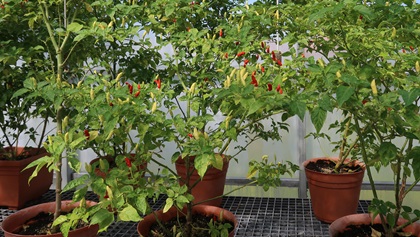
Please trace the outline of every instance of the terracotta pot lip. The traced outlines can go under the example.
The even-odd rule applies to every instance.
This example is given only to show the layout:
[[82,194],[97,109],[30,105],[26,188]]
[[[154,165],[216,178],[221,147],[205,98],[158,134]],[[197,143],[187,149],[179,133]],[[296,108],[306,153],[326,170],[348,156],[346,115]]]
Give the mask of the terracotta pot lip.
[[[353,214],[341,217],[332,222],[329,228],[330,235],[333,236],[334,232],[340,230],[342,226],[344,228],[349,225],[355,224],[368,223],[368,224],[373,223],[381,223],[380,217],[378,214],[372,222],[372,214],[370,213],[356,213],[358,214]],[[410,231],[408,232],[414,231],[418,231],[417,234],[419,234],[420,232],[420,223],[416,222],[415,222],[404,228],[403,232],[404,231]],[[398,220],[398,225],[400,225],[406,222],[407,222],[407,220],[401,217]],[[407,228],[413,228],[411,229],[406,230],[408,229]],[[411,233],[414,234],[416,233]]]
[[[319,160],[330,160],[334,161],[338,160],[338,157],[318,157],[316,158],[312,158],[307,160],[302,163],[302,165],[305,171],[319,174],[326,175],[352,175],[361,173],[365,171],[366,167],[365,163],[359,160],[354,160],[355,164],[359,165],[362,169],[356,172],[351,173],[347,173],[335,174],[334,173],[328,174],[323,173],[308,169],[305,167],[309,164],[307,163],[313,162]],[[346,160],[351,160],[347,158]]]
[[[230,211],[224,208],[210,205],[202,204],[198,204],[200,205],[193,205],[192,208],[193,213],[207,213],[205,212],[212,214],[215,212],[222,211],[224,212],[224,217],[230,221],[232,221],[234,225],[232,231],[236,231],[234,230],[237,229],[239,224],[238,220],[234,214]],[[180,212],[176,207],[172,207],[165,213],[163,213],[163,209],[158,210],[146,216],[145,217],[142,221],[138,222],[137,227],[137,232],[138,232],[140,236],[142,236],[140,232],[141,227],[143,223],[152,224],[156,219],[154,215],[155,214],[156,214],[158,218],[163,218],[161,217],[167,214],[168,215],[172,215],[176,216],[176,213]],[[185,212],[186,207],[184,207],[182,212]],[[216,208],[216,211],[207,211],[212,209],[215,210]],[[169,217],[172,218],[174,217]]]
[[[41,207],[43,212],[46,206],[55,205],[55,202],[48,202],[46,203],[42,203],[22,209],[14,213],[7,218],[5,218],[1,224],[0,229],[14,236],[25,236],[27,235],[22,235],[14,234],[7,231],[15,231],[13,230],[5,230],[3,225],[7,225],[9,221],[13,219],[14,215],[20,215],[20,213],[24,214],[29,212],[31,209],[35,209]],[[63,200],[61,201],[62,205],[70,205],[75,206],[75,207],[79,205],[78,202],[74,202],[71,200]],[[88,200],[86,200],[86,204],[90,205],[91,206],[97,205],[97,202]],[[62,236],[62,234],[60,233],[55,233],[57,234],[49,235],[39,235],[40,237],[45,236]],[[81,228],[81,229],[90,228],[94,227],[96,225],[88,225],[88,226]],[[70,233],[79,230],[79,229],[75,229],[75,230],[70,231]],[[12,219],[8,218],[12,217]]]

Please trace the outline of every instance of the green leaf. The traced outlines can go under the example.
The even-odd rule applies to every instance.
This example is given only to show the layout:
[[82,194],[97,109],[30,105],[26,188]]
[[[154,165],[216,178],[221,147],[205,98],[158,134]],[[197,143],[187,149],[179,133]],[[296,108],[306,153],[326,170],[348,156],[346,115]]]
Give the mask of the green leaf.
[[67,221],[68,220],[67,216],[63,215],[60,215],[55,221],[54,219],[53,226],[56,226],[61,224]]
[[74,179],[68,182],[66,186],[63,188],[62,192],[65,192],[76,188],[82,185],[85,185],[87,180],[89,180],[89,176],[90,175],[86,174],[76,179]]
[[60,230],[63,236],[66,237],[67,237],[69,232],[71,228],[71,222],[65,222],[67,223],[63,223],[60,227]]
[[319,133],[323,126],[326,120],[327,116],[327,111],[324,110],[319,107],[315,107],[313,111],[309,114],[311,115],[311,120],[317,132],[318,133]]
[[250,107],[248,111],[247,116],[249,116],[253,114],[263,107],[265,104],[265,102],[261,101],[255,101],[248,106]]
[[400,90],[399,93],[404,101],[406,107],[412,104],[420,95],[420,89],[416,88],[409,91],[409,92],[404,90]]
[[167,198],[166,201],[165,205],[163,209],[163,212],[166,213],[173,205],[173,199],[171,198]]
[[205,53],[209,52],[211,46],[210,43],[205,43],[202,47],[202,54],[207,54]]
[[387,164],[391,161],[397,156],[398,150],[398,149],[393,143],[389,142],[384,142],[380,145],[378,153],[381,160],[385,164]]
[[369,19],[373,19],[375,17],[375,13],[370,9],[367,7],[363,5],[356,5],[353,9],[358,12],[364,16],[368,17]]
[[341,106],[354,94],[355,89],[347,86],[339,86],[337,89],[337,93],[336,91],[338,105]]
[[415,146],[407,155],[407,157],[410,159],[412,159],[412,166],[413,172],[415,179],[419,179],[420,177],[420,146]]
[[175,7],[171,4],[172,5],[167,5],[167,7],[165,9],[165,15],[168,17],[175,11]]
[[67,26],[67,31],[73,32],[77,32],[81,30],[83,27],[84,26],[76,22],[73,22]]
[[194,160],[194,166],[198,173],[201,178],[204,176],[208,168],[209,157],[208,156],[210,155],[204,154],[203,155],[197,156]]
[[298,116],[303,122],[306,111],[306,104],[304,102],[293,100],[290,104],[290,111],[292,116],[294,115],[298,115]]
[[141,220],[141,218],[140,216],[134,207],[128,204],[128,206],[123,209],[119,214],[119,218],[123,221],[132,221],[137,222]]
[[99,231],[103,231],[107,229],[107,227],[113,223],[114,221],[114,214],[111,212],[110,212],[105,209],[101,209],[93,215],[90,223],[91,225],[98,224],[99,224]]
[[28,91],[29,93],[29,89],[25,88],[20,88],[22,89],[17,90],[13,95],[12,99],[17,97],[21,97],[20,96],[27,93]]
[[187,203],[189,202],[188,198],[187,198],[184,196],[181,195],[177,197],[176,200],[177,206],[181,208]]
[[79,144],[86,140],[86,137],[82,136],[78,138],[70,143],[70,147],[71,149],[75,149]]

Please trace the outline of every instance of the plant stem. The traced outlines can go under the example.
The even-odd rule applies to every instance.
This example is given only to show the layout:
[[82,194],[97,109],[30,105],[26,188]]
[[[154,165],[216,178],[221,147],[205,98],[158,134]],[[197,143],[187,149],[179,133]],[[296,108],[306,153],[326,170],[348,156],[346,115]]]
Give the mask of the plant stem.
[[43,127],[39,141],[37,148],[40,149],[42,145],[44,136],[45,136],[47,124],[48,124],[48,112],[46,112],[45,117],[43,123]]
[[[354,119],[356,127],[356,131],[360,139],[360,140],[362,155],[363,160],[366,166],[366,170],[368,175],[369,181],[374,199],[378,199],[377,190],[376,192],[375,182],[372,176],[371,170],[369,165],[367,165],[369,160],[368,161],[367,153],[365,145],[362,132],[360,126],[359,121],[356,116]],[[384,223],[383,226],[385,230],[386,233],[389,228],[386,224],[385,225],[386,221],[384,216],[380,214],[381,223]]]
[[[350,113],[349,119],[346,124],[345,129],[343,133],[342,141],[341,143],[339,155],[339,159],[335,166],[334,171],[335,173],[339,173],[339,169],[342,165],[343,164],[345,159],[346,159],[346,156],[342,155],[344,154],[345,147],[347,143],[347,135],[349,130],[351,119],[352,121],[352,116]],[[349,151],[345,154],[348,155]]]
[[[58,168],[55,172],[56,179],[55,196],[55,202],[56,206],[54,214],[54,220],[58,218],[61,214],[61,198],[62,184],[61,186],[62,180],[62,175],[61,171],[62,167],[62,154],[59,154],[57,158],[56,156],[57,162],[57,168]],[[62,121],[63,107],[61,106],[58,110],[56,115],[57,125],[57,136],[60,136],[62,133]],[[56,226],[55,231],[56,232],[58,232],[58,226]]]

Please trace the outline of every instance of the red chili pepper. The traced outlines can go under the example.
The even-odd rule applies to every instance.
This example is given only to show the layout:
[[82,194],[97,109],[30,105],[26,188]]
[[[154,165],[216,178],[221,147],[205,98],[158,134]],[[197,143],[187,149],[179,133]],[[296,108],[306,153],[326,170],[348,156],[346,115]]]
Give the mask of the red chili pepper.
[[193,138],[193,134],[189,133],[188,136],[191,138]]
[[305,58],[305,55],[303,53],[301,54],[302,58]]
[[270,53],[270,47],[267,47],[266,49],[266,53]]
[[258,61],[259,58],[259,54],[256,54],[255,56]]
[[265,46],[265,43],[263,42],[261,42],[261,46],[264,50]]
[[131,160],[130,159],[126,157],[125,160],[125,164],[126,162],[127,167],[131,168],[132,166]]
[[276,89],[277,92],[279,92],[279,94],[283,94],[283,91],[280,85],[278,85]]
[[157,85],[158,89],[162,88],[161,87],[161,79],[159,78],[154,81]]
[[220,29],[219,34],[220,37],[223,37],[223,29]]
[[237,57],[241,57],[241,56],[245,55],[245,52],[243,51],[239,53],[238,52]]
[[175,19],[171,20],[174,22],[172,23],[176,23],[177,20]]
[[241,43],[238,41],[236,41],[235,44],[238,45]]
[[252,84],[256,87],[258,87],[258,81],[256,79],[255,75],[252,75],[251,77],[252,79],[251,84]]
[[363,16],[361,14],[359,17],[360,20],[363,20]]
[[114,106],[112,102],[109,103],[109,104],[111,107]]
[[261,72],[264,73],[265,71],[265,69],[262,65],[261,67]]
[[225,56],[226,60],[228,57],[228,53],[226,51]]
[[190,27],[188,27],[186,28],[189,33],[190,31]]
[[406,53],[406,51],[403,47],[402,52],[405,53]]
[[413,46],[409,46],[409,48],[412,50],[410,51],[414,51],[414,47]]
[[268,90],[268,91],[272,91],[272,85],[273,84],[269,83],[267,84]]
[[128,82],[124,83],[126,84],[129,90],[130,94],[132,94],[133,90],[133,86],[129,83]]
[[138,90],[142,89],[141,88],[141,85],[139,83],[137,86]]
[[137,91],[134,96],[136,98],[140,95],[140,91]]
[[363,100],[362,103],[363,105],[367,103],[369,101],[367,100]]
[[90,136],[90,134],[88,130],[86,128],[84,131],[84,134],[87,140],[89,140]]
[[248,58],[247,60],[246,58],[244,61],[244,67],[246,67],[249,62]]
[[272,50],[271,55],[273,60],[276,61],[277,60],[276,57],[274,50],[273,52]]
[[109,197],[107,191],[104,196],[104,199],[108,199]]
[[277,60],[277,64],[280,66],[282,66],[282,64],[281,60]]

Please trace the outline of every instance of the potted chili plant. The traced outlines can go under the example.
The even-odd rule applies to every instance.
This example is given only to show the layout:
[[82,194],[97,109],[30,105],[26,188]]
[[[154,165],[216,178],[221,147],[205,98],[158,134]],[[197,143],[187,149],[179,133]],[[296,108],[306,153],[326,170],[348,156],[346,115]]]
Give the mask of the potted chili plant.
[[[164,193],[168,195],[162,212],[167,212],[173,207],[181,209],[186,205],[186,235],[190,236],[193,206],[222,196],[223,192],[201,200],[195,199],[194,190],[211,168],[223,170],[224,160],[235,159],[235,154],[242,151],[253,141],[260,139],[280,139],[280,131],[287,128],[286,119],[295,115],[304,116],[306,105],[297,81],[301,76],[295,72],[303,68],[304,59],[295,56],[293,49],[283,54],[294,58],[282,61],[276,58],[266,42],[275,31],[267,25],[280,25],[280,15],[276,9],[265,6],[236,5],[226,6],[232,11],[210,11],[206,9],[219,9],[216,3],[201,2],[200,4],[177,1],[156,1],[148,4],[147,12],[151,23],[145,28],[157,35],[159,45],[173,50],[162,58],[162,66],[155,77],[148,81],[158,89],[154,95],[158,99],[156,111],[164,112],[164,126],[172,133],[169,137],[177,149],[172,156],[172,164],[182,160],[188,170],[184,176],[154,157],[150,160],[162,168],[156,173],[151,173],[149,181],[140,181],[144,186],[126,188],[118,187],[123,181],[110,186],[112,179],[106,179],[103,187],[107,188],[107,199],[114,199],[116,193],[121,196],[122,190],[134,190],[135,196],[143,200],[124,210],[125,214],[132,213],[132,220],[141,220],[140,214],[150,211],[150,207],[144,204],[144,198]],[[234,149],[228,147],[239,137],[247,138],[247,145]],[[284,166],[274,174],[283,173],[291,168]],[[125,164],[121,163],[120,169],[130,172]],[[195,172],[200,179],[190,182]],[[120,175],[121,179],[131,178],[131,175]],[[268,121],[268,127],[264,128],[264,121]],[[127,221],[128,215],[122,215]]]
[[[85,143],[95,140],[96,131],[83,132],[79,130],[81,121],[77,121],[77,114],[85,111],[86,106],[83,95],[87,88],[97,85],[95,80],[86,75],[93,74],[93,68],[109,65],[100,60],[112,55],[106,46],[118,44],[137,32],[137,27],[130,23],[129,27],[122,22],[131,17],[138,5],[127,4],[119,4],[107,1],[68,2],[64,1],[10,1],[2,10],[2,20],[10,18],[17,22],[24,22],[28,27],[22,27],[23,31],[34,32],[39,40],[34,42],[41,58],[39,62],[28,59],[30,63],[37,63],[42,65],[44,69],[37,72],[38,78],[32,77],[24,81],[24,87],[15,93],[15,97],[23,95],[29,100],[39,98],[45,100],[48,106],[55,114],[56,127],[54,136],[50,136],[44,146],[50,155],[30,164],[27,168],[36,167],[31,177],[36,177],[42,167],[47,167],[50,171],[54,170],[56,177],[56,201],[49,210],[54,210],[54,221],[51,232],[61,232],[63,236],[81,235],[71,231],[82,221],[90,232],[88,235],[97,235],[98,227],[96,220],[100,217],[100,206],[91,206],[95,203],[87,203],[84,199],[87,189],[81,188],[74,192],[73,202],[80,202],[75,206],[61,201],[61,193],[63,189],[61,185],[61,171],[63,162],[68,162],[69,166],[77,172],[82,168],[76,153],[77,150],[86,147]],[[7,236],[10,231],[18,228],[22,221],[16,221],[10,216],[2,224]],[[76,209],[68,215],[61,215],[63,210],[69,211],[68,206]],[[119,47],[132,50],[132,44]],[[74,188],[71,183],[63,190],[68,190]],[[114,78],[117,74],[112,74],[114,68],[108,68]],[[118,21],[118,26],[112,27]],[[114,11],[113,15],[107,10]],[[127,69],[127,65],[121,68]],[[98,47],[91,47],[92,44]]]
[[[403,206],[404,197],[419,183],[418,143],[419,139],[419,101],[418,76],[420,71],[418,49],[419,40],[417,36],[412,37],[408,32],[417,27],[415,21],[418,14],[418,4],[412,2],[396,1],[392,2],[380,1],[340,1],[336,2],[323,1],[304,5],[301,12],[307,12],[303,17],[301,41],[311,43],[305,47],[324,56],[322,61],[313,59],[308,68],[316,82],[323,84],[327,97],[327,102],[332,100],[337,102],[337,108],[353,118],[352,126],[358,138],[356,153],[367,166],[366,170],[374,197],[369,210],[372,215],[370,219],[379,216],[383,230],[383,235],[390,236],[419,220],[420,212],[413,207]],[[389,166],[393,175],[393,201],[384,201],[379,199],[371,169],[380,170]],[[332,224],[330,229],[335,229],[336,224]],[[321,119],[313,114],[313,118]],[[398,221],[401,217],[406,221]]]
[[[2,9],[0,13],[0,29],[3,33],[0,37],[0,53],[1,57],[0,64],[0,88],[2,92],[0,102],[0,172],[0,206],[6,206],[12,209],[21,209],[27,201],[38,198],[48,190],[52,182],[52,173],[45,168],[40,171],[38,177],[29,184],[28,180],[34,169],[21,172],[29,163],[46,155],[45,149],[42,148],[42,144],[45,140],[49,128],[47,127],[51,114],[45,103],[42,99],[32,100],[26,100],[24,95],[13,95],[23,87],[25,79],[37,80],[34,78],[43,76],[33,73],[46,68],[40,62],[43,58],[41,49],[33,42],[37,35],[33,32],[22,32],[21,27],[25,27],[26,23],[17,21],[15,17],[10,15],[13,2]],[[9,27],[13,24],[17,27]]]

